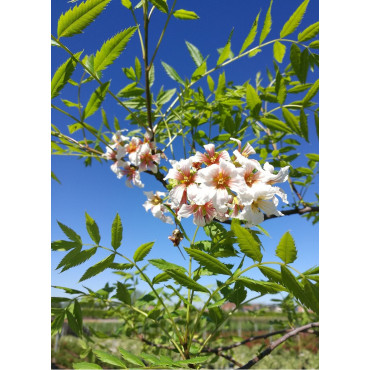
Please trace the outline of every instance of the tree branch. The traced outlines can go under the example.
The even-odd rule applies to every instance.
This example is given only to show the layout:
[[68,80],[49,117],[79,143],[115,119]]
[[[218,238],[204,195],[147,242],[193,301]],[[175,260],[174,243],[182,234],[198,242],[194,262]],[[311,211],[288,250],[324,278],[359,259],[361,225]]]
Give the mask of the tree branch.
[[313,327],[319,327],[319,322],[314,322],[297,328],[290,331],[285,335],[277,340],[273,342],[262,352],[243,366],[240,367],[240,369],[249,369],[258,362],[273,351],[275,348],[284,342],[291,337],[296,335]]

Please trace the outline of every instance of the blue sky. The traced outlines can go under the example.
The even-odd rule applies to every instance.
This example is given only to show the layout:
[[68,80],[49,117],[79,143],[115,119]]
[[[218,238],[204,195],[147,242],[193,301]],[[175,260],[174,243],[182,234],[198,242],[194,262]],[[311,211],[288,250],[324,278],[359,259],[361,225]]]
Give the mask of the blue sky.
[[[88,212],[96,221],[99,226],[103,245],[110,246],[110,227],[116,212],[121,215],[123,226],[123,241],[122,252],[131,257],[140,244],[150,241],[156,241],[149,258],[165,258],[180,265],[186,263],[167,238],[173,230],[173,226],[164,224],[145,211],[142,205],[146,199],[142,190],[163,190],[162,186],[149,175],[143,174],[144,189],[130,189],[111,172],[108,163],[93,163],[92,167],[85,168],[82,161],[72,157],[53,156],[52,169],[61,181],[62,185],[52,181],[51,216],[51,240],[65,239],[55,220],[74,228],[87,243],[89,238],[84,226],[85,222],[84,213]],[[163,84],[166,89],[177,87],[176,83],[167,76],[160,64],[161,60],[173,66],[181,76],[190,77],[195,68],[185,45],[185,40],[197,46],[204,56],[210,55],[207,66],[214,66],[218,57],[216,49],[224,46],[231,28],[235,28],[232,40],[232,50],[238,52],[258,12],[262,7],[261,23],[270,1],[204,1],[178,1],[177,7],[195,11],[201,18],[196,21],[171,20],[155,62],[155,82],[153,89],[155,95]],[[319,263],[318,225],[313,226],[303,218],[294,215],[268,221],[262,225],[272,237],[261,237],[265,248],[264,261],[275,260],[274,251],[284,231],[290,230],[298,247],[298,260],[293,264],[297,269],[304,270]],[[123,29],[133,25],[129,11],[122,7],[119,0],[112,0],[108,7],[84,33],[64,40],[67,46],[74,52],[84,49],[84,53],[93,54],[100,48],[104,41]],[[233,81],[236,85],[250,78],[254,80],[256,72],[261,71],[263,79],[267,79],[265,71],[267,65],[272,71],[272,46],[264,48],[262,52],[253,58],[244,58],[225,67],[227,81]],[[118,60],[104,72],[103,81],[112,79],[111,90],[117,91],[129,83],[120,68],[132,66],[136,55],[141,59],[137,33]],[[89,262],[60,274],[54,270],[63,255],[59,252],[52,252],[52,284],[73,287],[82,286],[76,283],[87,268],[108,255],[100,250]],[[277,37],[283,25],[300,2],[296,1],[275,1],[272,10],[272,30],[269,39]],[[104,107],[110,123],[117,117],[122,127],[131,128],[124,121],[126,113],[113,99],[107,98]],[[297,166],[306,164],[303,153],[318,153],[318,144],[312,120],[309,121],[311,143],[302,145],[301,156],[297,161]],[[107,281],[113,283],[118,277],[110,271],[105,272],[81,284],[93,289],[101,288]],[[166,17],[163,13],[155,12],[150,25],[152,31],[149,45],[155,45]],[[301,26],[302,30],[318,20],[318,1],[311,0]],[[52,34],[56,34],[57,18],[72,5],[60,1],[53,4],[51,17],[52,23]],[[68,57],[62,49],[52,47],[52,74]],[[59,113],[52,110],[52,120],[64,133],[68,132],[66,126],[73,122]],[[62,94],[63,98],[76,101],[76,88],[66,87]],[[88,119],[88,123],[96,127],[101,124],[101,116],[99,112]],[[86,102],[96,84],[82,89],[82,102]],[[191,220],[185,220],[184,224],[190,236],[195,229]],[[307,201],[314,201],[314,192],[318,192],[318,183],[307,194]],[[212,278],[205,277],[201,282],[206,285],[216,283]],[[318,74],[309,73],[308,82],[316,81]],[[159,272],[156,268],[148,267],[149,277]],[[198,232],[197,240],[205,239],[204,232]],[[253,270],[249,276],[253,278],[261,277]],[[64,107],[57,97],[53,104]],[[211,75],[216,81],[220,70]],[[58,295],[62,292],[52,289],[52,295]],[[289,63],[286,55],[283,65]],[[144,285],[140,284],[139,289],[146,290]],[[290,194],[284,183],[283,188]],[[198,84],[205,87],[204,81]]]

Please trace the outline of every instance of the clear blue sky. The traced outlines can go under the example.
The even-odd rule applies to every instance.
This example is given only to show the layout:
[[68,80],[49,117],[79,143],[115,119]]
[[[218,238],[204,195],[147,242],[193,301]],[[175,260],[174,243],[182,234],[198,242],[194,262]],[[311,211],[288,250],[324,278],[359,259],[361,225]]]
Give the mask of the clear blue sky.
[[[118,180],[111,171],[108,163],[93,162],[92,167],[85,168],[83,162],[73,157],[53,156],[52,169],[61,181],[62,185],[52,181],[52,228],[51,232],[52,240],[66,239],[57,224],[57,220],[75,229],[87,243],[90,239],[85,229],[84,211],[88,212],[96,221],[99,226],[103,245],[110,246],[110,227],[116,212],[120,214],[123,224],[123,241],[122,252],[131,257],[140,244],[150,241],[156,241],[149,258],[165,258],[180,265],[185,263],[178,251],[167,238],[171,233],[174,227],[163,223],[145,211],[142,205],[146,199],[142,191],[158,190],[163,191],[162,185],[149,175],[143,174],[144,189],[128,189],[122,180]],[[216,49],[224,46],[231,28],[235,28],[232,40],[232,50],[238,52],[258,12],[262,7],[261,23],[269,4],[268,0],[258,1],[180,1],[176,7],[195,11],[200,16],[200,20],[192,21],[171,20],[155,62],[155,82],[153,89],[155,95],[163,84],[166,89],[177,87],[176,83],[167,76],[159,61],[164,61],[174,67],[181,77],[190,77],[195,68],[185,45],[185,40],[197,46],[204,56],[210,55],[207,66],[214,66],[218,57]],[[298,250],[298,258],[293,266],[302,271],[319,263],[318,228],[299,216],[294,215],[268,221],[262,224],[272,237],[261,237],[265,249],[264,261],[275,260],[274,252],[281,236],[288,230],[293,234]],[[84,33],[63,40],[73,53],[84,49],[84,53],[91,54],[100,48],[104,41],[123,29],[133,25],[129,11],[122,6],[120,0],[112,0],[108,7]],[[256,72],[261,71],[263,79],[267,80],[265,72],[267,65],[272,71],[272,45],[253,58],[244,58],[225,67],[226,80],[239,84],[255,78]],[[137,33],[118,60],[104,72],[103,81],[111,80],[111,91],[118,91],[129,83],[120,68],[133,66],[135,57],[141,55]],[[82,286],[76,283],[88,267],[107,256],[106,252],[100,251],[86,263],[61,274],[54,270],[64,253],[52,252],[52,284],[71,287]],[[272,30],[269,38],[277,37],[283,25],[301,1],[276,0],[272,8]],[[309,120],[310,143],[302,145],[301,156],[292,164],[299,166],[307,164],[303,153],[318,153],[318,145],[313,120]],[[115,115],[122,126],[131,129],[124,120],[126,112],[108,97],[103,106],[111,124]],[[112,284],[118,277],[109,270],[82,283],[92,289],[99,289],[108,281]],[[153,50],[165,20],[165,14],[155,11],[152,18],[150,44]],[[57,18],[71,6],[66,0],[52,3],[52,33],[56,36]],[[303,29],[318,20],[318,0],[311,0],[301,27]],[[52,74],[68,57],[62,49],[52,47]],[[52,120],[64,133],[68,133],[67,125],[73,122],[58,112],[52,111]],[[62,94],[63,98],[76,101],[76,88],[67,86]],[[88,118],[87,122],[98,128],[101,122],[101,116],[99,112]],[[87,101],[95,84],[82,88],[82,104]],[[315,201],[314,193],[319,191],[317,182],[307,194],[306,201]],[[195,228],[190,219],[183,222],[190,236]],[[213,278],[205,277],[200,281],[206,285],[216,284]],[[150,277],[159,272],[155,267],[149,267],[147,271]],[[318,74],[308,73],[308,82],[316,81]],[[248,276],[254,278],[261,277],[256,270]],[[205,233],[199,232],[196,240],[205,239]],[[64,107],[57,97],[53,104]],[[52,295],[60,295],[61,291],[53,289]],[[212,75],[216,81],[221,70]],[[148,290],[141,282],[138,289]],[[282,65],[288,64],[288,53]],[[225,260],[231,264],[237,260]],[[283,188],[291,195],[284,183]],[[204,81],[198,84],[204,86]]]

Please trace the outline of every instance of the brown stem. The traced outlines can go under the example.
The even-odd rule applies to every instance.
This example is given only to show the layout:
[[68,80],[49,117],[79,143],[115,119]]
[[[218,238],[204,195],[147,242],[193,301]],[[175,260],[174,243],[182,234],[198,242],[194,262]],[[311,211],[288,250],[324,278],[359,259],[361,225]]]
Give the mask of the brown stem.
[[284,342],[291,337],[296,335],[311,328],[315,327],[319,327],[319,322],[314,322],[297,328],[290,331],[282,337],[277,340],[273,342],[262,352],[251,360],[246,364],[240,367],[240,369],[249,369],[258,362],[273,351],[275,348]]

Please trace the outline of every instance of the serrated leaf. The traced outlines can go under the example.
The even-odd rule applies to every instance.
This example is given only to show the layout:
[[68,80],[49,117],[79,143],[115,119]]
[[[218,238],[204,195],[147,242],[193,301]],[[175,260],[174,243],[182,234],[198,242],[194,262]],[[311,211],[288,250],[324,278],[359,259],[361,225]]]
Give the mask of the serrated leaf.
[[305,154],[305,155],[307,158],[316,162],[319,162],[319,154],[311,153],[307,153],[309,154]]
[[112,247],[116,250],[121,245],[123,228],[122,227],[122,223],[119,214],[117,213],[114,220],[112,224],[111,233],[112,237],[111,242]]
[[259,96],[254,88],[249,84],[247,84],[246,91],[246,95],[247,105],[253,115],[258,115],[259,112],[261,108],[262,102]]
[[100,237],[99,229],[94,219],[92,218],[85,212],[86,226],[86,228],[92,240],[97,244],[99,244],[101,238]]
[[130,263],[112,263],[110,267],[111,269],[120,270],[126,270],[130,269],[134,267],[134,264]]
[[186,10],[184,9],[179,9],[173,13],[173,16],[176,18],[184,20],[192,20],[199,19],[199,17],[195,12]]
[[[232,292],[227,297],[227,298],[230,302],[235,303],[236,306],[239,306],[245,299],[247,295],[247,292],[243,286],[239,286],[238,287],[234,288]],[[240,284],[240,282],[236,282],[237,285],[238,283]]]
[[62,272],[63,272],[71,268],[81,264],[88,260],[90,258],[96,253],[97,247],[94,247],[89,249],[81,251],[80,248],[76,248],[71,251],[63,258],[59,264],[56,269],[63,267]]
[[63,310],[61,314],[55,317],[51,324],[51,334],[52,336],[56,334],[58,332],[60,332],[64,322],[65,312],[65,310]]
[[121,354],[124,359],[132,364],[142,367],[146,367],[145,366],[141,359],[135,355],[127,351],[122,348],[119,348],[119,350]]
[[179,366],[190,364],[198,364],[203,363],[209,360],[209,356],[198,356],[200,357],[189,358],[191,359],[175,361],[174,364],[174,365]]
[[116,297],[121,301],[128,305],[131,305],[131,295],[126,286],[120,282],[118,280],[117,284]]
[[248,35],[244,41],[244,42],[239,53],[240,54],[250,46],[253,42],[256,36],[257,32],[258,24],[260,13],[260,11],[253,23],[252,27]]
[[[51,99],[52,99],[58,96],[60,92],[67,83],[68,81],[71,77],[75,69],[77,64],[75,60],[71,58],[70,58],[58,68],[54,74],[51,83]],[[77,59],[78,59],[82,52],[80,52],[73,55]]]
[[130,9],[132,6],[132,4],[130,0],[121,0],[122,5],[128,9]]
[[66,314],[69,326],[76,335],[79,335],[80,331],[80,328],[75,318],[71,312],[67,310],[66,309]]
[[104,9],[108,4],[111,0],[88,0],[70,9],[65,13],[61,15],[58,21],[58,28],[57,30],[58,38],[64,37],[68,37],[72,36],[76,34],[80,34]]
[[299,135],[300,135],[300,131],[298,122],[298,118],[290,112],[287,108],[283,107],[282,110],[283,115],[284,119],[287,124],[291,129],[291,130]]
[[147,242],[149,243],[142,244],[135,252],[133,258],[135,262],[137,262],[141,261],[145,258],[152,248],[154,244],[154,242]]
[[317,93],[319,89],[319,80],[320,79],[316,80],[314,84],[312,85],[310,89],[307,93],[305,97],[304,97],[302,101],[303,105],[307,104]]
[[280,38],[283,38],[290,34],[294,32],[300,23],[303,17],[307,7],[309,0],[305,0],[296,10],[289,19],[284,25],[280,33]]
[[140,81],[142,73],[141,64],[138,58],[136,56],[135,58],[135,73],[138,81]]
[[114,261],[115,255],[116,254],[111,254],[111,255],[89,268],[83,275],[79,281],[80,282],[81,282],[90,278],[102,272],[109,267],[112,262]]
[[103,368],[94,363],[82,362],[78,363],[72,363],[73,369],[82,370],[88,370],[101,369]]
[[271,0],[270,5],[266,14],[266,15],[263,27],[261,32],[259,44],[263,44],[262,43],[270,32],[272,23],[271,13],[271,9],[273,1],[274,0]]
[[225,61],[230,58],[231,48],[231,42],[227,42],[223,49],[222,50],[216,64],[219,65],[223,63]]
[[306,90],[312,86],[311,82],[306,84],[301,84],[296,86],[292,88],[287,91],[289,93],[299,93]]
[[194,249],[188,248],[184,248],[187,253],[197,261],[200,265],[205,267],[210,271],[219,274],[232,275],[232,273],[228,267],[217,259],[202,251]]
[[263,124],[270,129],[284,132],[289,133],[291,133],[292,132],[290,128],[284,123],[281,121],[276,119],[262,118],[260,119]]
[[189,42],[187,41],[185,41],[186,45],[191,57],[198,68],[203,63],[204,59],[201,53],[198,48]]
[[286,290],[281,286],[275,283],[269,282],[259,281],[244,277],[240,277],[236,280],[241,283],[248,288],[253,291],[259,292],[262,294],[272,294],[280,292]]
[[166,261],[162,259],[150,259],[152,260],[148,260],[148,262],[159,269],[163,271],[166,271],[170,269],[175,270],[179,270],[185,272],[186,272],[186,269],[183,267],[170,262]]
[[264,266],[260,266],[258,267],[264,276],[265,276],[270,280],[276,283],[281,284],[282,284],[282,282],[281,273],[278,271],[274,269]]
[[144,95],[142,94],[146,91],[143,88],[137,87],[137,81],[126,86],[118,92],[117,96],[120,97],[127,98],[139,96]]
[[154,64],[153,64],[150,69],[149,72],[149,79],[148,77],[150,87],[154,84],[155,78],[155,71]]
[[66,287],[56,286],[52,286],[52,287],[57,289],[61,289],[65,291],[65,293],[70,294],[85,294],[84,292],[70,288]]
[[134,69],[131,67],[127,68],[122,68],[123,73],[125,74],[127,78],[132,80],[135,81],[136,81],[136,75]]
[[166,272],[177,282],[181,285],[188,288],[193,290],[202,292],[209,293],[208,289],[201,285],[178,270],[174,270],[168,269]]
[[311,39],[315,37],[319,32],[319,22],[316,22],[308,27],[298,35],[298,40],[299,42],[303,42]]
[[309,48],[315,49],[319,49],[319,40],[316,40],[314,41],[309,44]]
[[282,237],[280,240],[278,245],[276,249],[276,256],[280,258],[286,265],[295,261],[297,257],[297,251],[294,240],[290,233],[286,232]]
[[302,287],[294,276],[289,270],[288,268],[282,265],[280,266],[281,270],[281,274],[283,283],[286,288],[297,298],[303,303],[305,301],[303,288]]
[[73,241],[77,243],[82,246],[82,241],[80,236],[72,229],[58,221],[57,222],[58,224],[61,229],[68,238]]
[[293,69],[297,76],[299,74],[301,66],[300,57],[301,59],[301,54],[300,49],[296,44],[292,44],[291,46],[290,53],[290,61]]
[[234,233],[241,251],[242,252],[255,261],[262,262],[262,256],[260,248],[260,244],[257,242],[249,231],[238,224],[235,223],[231,225],[231,229]]
[[110,131],[111,131],[111,129],[108,121],[107,118],[106,114],[103,108],[102,107],[101,111],[103,123],[106,128]]
[[304,289],[304,293],[306,297],[306,301],[305,302],[308,307],[312,309],[315,313],[319,314],[319,295],[318,288],[308,280],[304,279],[303,283]]
[[213,92],[214,90],[215,85],[213,80],[211,76],[209,75],[207,75],[207,80],[208,86],[210,91]]
[[161,105],[161,106],[168,102],[173,96],[176,92],[176,88],[175,88],[173,89],[172,89],[162,92],[162,94],[158,94],[157,99],[157,105]]
[[73,314],[78,325],[81,331],[82,331],[83,325],[83,319],[81,307],[76,298],[74,301]]
[[149,0],[156,8],[162,12],[167,13],[168,13],[168,4],[167,6],[166,0]]
[[130,27],[120,32],[104,43],[99,51],[98,50],[95,56],[94,63],[95,72],[103,70],[114,62],[125,48],[128,42],[136,31],[136,27]]
[[70,101],[65,99],[61,99],[64,104],[68,107],[74,107],[78,108],[79,106],[79,104],[78,103],[74,103]]
[[167,281],[172,278],[170,277],[172,276],[169,276],[166,272],[162,272],[164,273],[161,273],[157,275],[152,279],[152,283],[155,284],[156,284]]
[[286,46],[278,41],[276,41],[273,46],[273,51],[274,57],[277,61],[278,63],[282,63],[286,50]]
[[120,368],[124,368],[125,369],[127,368],[123,361],[122,361],[118,358],[108,353],[98,350],[93,350],[93,352],[99,359],[100,360],[105,363],[117,366]]
[[303,107],[300,111],[300,128],[303,135],[303,136],[307,142],[309,142],[308,129],[307,117],[305,113]]
[[178,82],[183,85],[185,85],[184,81],[181,78],[178,74],[174,69],[174,68],[162,61],[161,63],[169,77],[174,80]]

